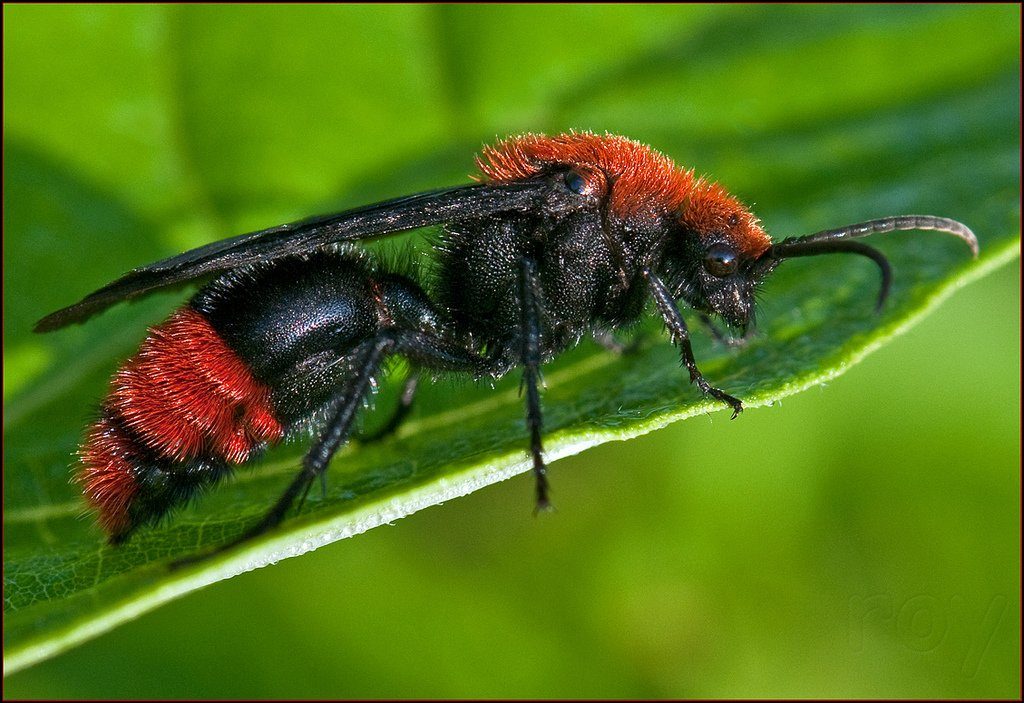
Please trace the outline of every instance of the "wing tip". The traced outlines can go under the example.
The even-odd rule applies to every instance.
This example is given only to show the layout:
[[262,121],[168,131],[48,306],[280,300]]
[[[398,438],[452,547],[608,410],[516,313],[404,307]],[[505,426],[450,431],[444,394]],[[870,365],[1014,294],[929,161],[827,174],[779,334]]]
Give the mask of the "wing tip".
[[39,334],[51,332],[62,328],[74,323],[79,322],[89,315],[76,314],[75,305],[49,314],[38,320],[33,327],[33,332]]

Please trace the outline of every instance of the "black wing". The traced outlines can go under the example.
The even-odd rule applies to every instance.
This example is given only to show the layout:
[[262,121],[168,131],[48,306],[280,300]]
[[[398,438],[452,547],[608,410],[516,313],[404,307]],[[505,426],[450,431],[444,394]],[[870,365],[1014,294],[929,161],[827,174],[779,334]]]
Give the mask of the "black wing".
[[469,217],[487,216],[507,212],[528,212],[536,209],[548,184],[543,177],[503,184],[480,183],[413,195],[331,215],[312,218],[218,241],[134,270],[85,297],[80,302],[50,314],[38,321],[34,328],[35,332],[47,332],[84,320],[118,302],[145,295],[157,289],[182,283],[202,276],[253,263],[309,251],[333,242],[366,239]]

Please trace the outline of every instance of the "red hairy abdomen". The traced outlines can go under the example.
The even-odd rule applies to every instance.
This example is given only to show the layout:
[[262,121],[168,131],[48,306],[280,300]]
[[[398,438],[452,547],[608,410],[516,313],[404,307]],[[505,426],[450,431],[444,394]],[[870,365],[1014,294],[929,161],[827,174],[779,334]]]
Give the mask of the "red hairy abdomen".
[[98,511],[98,519],[104,530],[111,535],[123,534],[129,527],[129,507],[138,489],[133,468],[140,459],[138,448],[120,425],[104,417],[90,427],[79,453],[82,466],[76,477],[81,484],[88,503]]
[[260,446],[280,440],[284,432],[271,407],[270,389],[255,379],[246,365],[218,334],[202,314],[190,308],[182,308],[162,324],[152,329],[138,352],[119,368],[103,406],[105,415],[90,428],[80,452],[83,467],[78,475],[88,501],[99,510],[100,523],[113,535],[128,528],[128,509],[138,489],[134,466],[152,456],[182,465],[198,458],[217,458],[232,464],[244,463]]

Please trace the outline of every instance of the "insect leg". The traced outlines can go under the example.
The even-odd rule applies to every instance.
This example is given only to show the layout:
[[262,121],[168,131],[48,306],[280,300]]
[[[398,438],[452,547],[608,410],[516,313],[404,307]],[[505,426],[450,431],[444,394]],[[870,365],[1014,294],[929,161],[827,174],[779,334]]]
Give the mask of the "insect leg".
[[702,392],[730,405],[733,410],[733,420],[743,410],[742,401],[710,385],[698,369],[693,354],[688,329],[670,293],[662,281],[650,270],[645,269],[644,274],[647,279],[658,309],[674,341],[679,345],[683,363],[689,371],[691,383],[695,383]]
[[[315,479],[319,477],[323,487],[326,468],[337,449],[348,439],[355,416],[370,390],[372,380],[388,353],[402,352],[415,362],[438,370],[461,371],[473,370],[483,365],[483,360],[458,346],[419,332],[407,332],[391,329],[370,342],[367,354],[358,364],[359,371],[342,395],[342,405],[321,437],[304,459],[303,470],[265,519],[270,522],[264,527],[257,525],[255,529],[263,531],[279,524],[294,498],[288,496],[288,492],[302,490],[301,505]],[[406,382],[403,392],[403,404],[387,424],[397,426],[408,412],[418,384],[418,372],[414,372]]]
[[536,263],[530,259],[522,259],[520,267],[520,317],[522,342],[521,357],[524,369],[521,387],[526,389],[526,422],[530,435],[530,451],[533,462],[533,471],[536,483],[536,507],[538,511],[550,508],[542,442],[542,413],[538,385],[541,381],[540,366],[541,361],[540,342],[540,312],[538,302],[539,294],[537,276]]
[[189,558],[176,562],[171,566],[180,566],[232,548],[263,534],[280,523],[291,506],[326,469],[332,457],[349,436],[356,415],[371,387],[371,380],[379,369],[384,358],[396,345],[395,335],[387,333],[363,343],[363,350],[357,357],[353,377],[336,399],[333,415],[319,438],[303,459],[302,468],[275,504],[260,521],[237,538],[200,557]]
[[322,434],[303,459],[302,470],[264,519],[243,536],[243,540],[260,534],[280,522],[300,490],[304,490],[326,470],[331,459],[346,440],[351,430],[355,417],[371,387],[371,380],[380,367],[385,355],[396,345],[393,336],[385,335],[370,341],[355,367],[355,375],[339,398],[334,413]]
[[361,435],[356,438],[360,444],[368,444],[377,442],[393,434],[410,413],[415,396],[418,389],[419,371],[413,371],[407,378],[403,387],[398,406],[389,419],[384,425],[372,433]]

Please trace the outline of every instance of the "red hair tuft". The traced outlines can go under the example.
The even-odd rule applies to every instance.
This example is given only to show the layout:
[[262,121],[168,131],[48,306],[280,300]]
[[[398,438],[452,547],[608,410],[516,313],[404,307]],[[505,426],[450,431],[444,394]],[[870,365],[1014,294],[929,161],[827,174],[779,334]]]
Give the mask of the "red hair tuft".
[[259,443],[279,440],[283,432],[271,409],[269,389],[254,378],[246,365],[222,339],[202,314],[190,308],[183,308],[172,315],[166,322],[152,330],[136,355],[128,360],[117,373],[106,406],[112,408],[149,448],[164,458],[182,461],[204,454],[220,457],[231,463],[243,463]]
[[231,464],[244,463],[261,444],[280,440],[284,432],[271,407],[270,389],[255,379],[244,362],[228,346],[202,314],[188,307],[176,311],[166,322],[152,329],[137,353],[123,364],[113,380],[111,392],[104,403],[104,416],[91,427],[80,451],[82,466],[77,477],[90,504],[99,510],[101,524],[113,536],[129,527],[128,507],[138,488],[134,471],[154,457],[181,464],[197,458],[220,458]]
[[644,144],[619,136],[588,133],[569,133],[553,137],[531,134],[515,137],[484,148],[477,160],[478,167],[489,179],[500,182],[522,179],[538,175],[551,165],[562,164],[573,167],[599,192],[607,190],[606,180],[612,182],[610,207],[613,212],[622,218],[642,214],[673,211],[683,203],[693,181],[693,172],[679,169],[672,160]]
[[130,526],[128,509],[138,489],[134,468],[137,452],[133,441],[117,423],[104,416],[91,427],[79,452],[82,468],[76,476],[76,481],[81,484],[87,501],[91,507],[97,510],[100,524],[109,535],[118,535],[127,531]]
[[760,226],[756,217],[740,202],[715,183],[695,178],[693,170],[680,169],[672,160],[648,146],[621,136],[572,132],[552,137],[528,133],[484,148],[477,160],[478,168],[490,179],[500,183],[537,176],[553,165],[569,165],[584,178],[592,191],[607,195],[610,184],[609,210],[620,219],[678,213],[678,218],[701,236],[714,232],[724,232],[742,252],[756,258],[771,245],[771,240]]
[[681,221],[689,228],[698,233],[721,233],[735,248],[751,258],[757,259],[773,243],[761,226],[759,220],[750,210],[718,184],[701,178],[695,183],[686,205],[681,211]]

